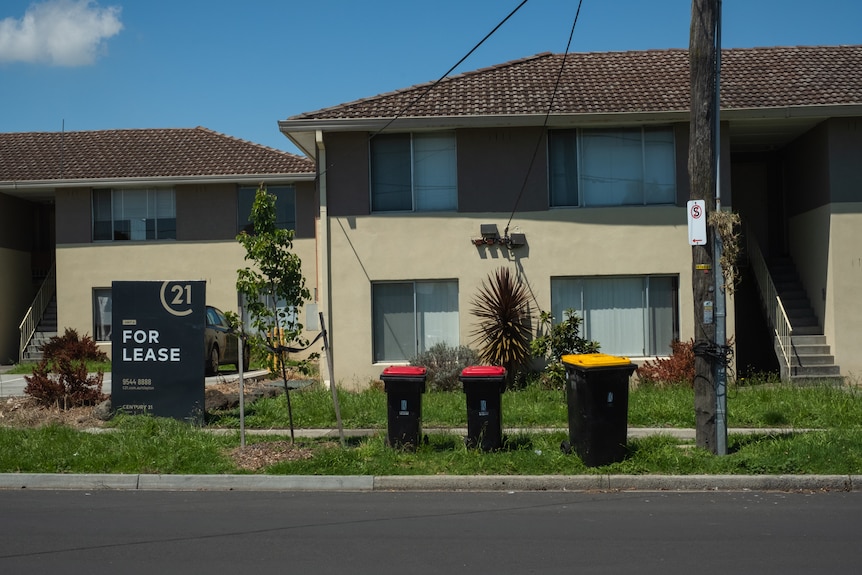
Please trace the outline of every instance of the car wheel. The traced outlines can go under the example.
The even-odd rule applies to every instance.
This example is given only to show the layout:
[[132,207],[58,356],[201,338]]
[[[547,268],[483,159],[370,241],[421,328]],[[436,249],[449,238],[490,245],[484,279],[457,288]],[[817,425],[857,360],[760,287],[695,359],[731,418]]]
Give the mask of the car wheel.
[[219,356],[218,349],[215,345],[211,350],[209,358],[206,365],[206,376],[212,376],[217,374],[219,369]]

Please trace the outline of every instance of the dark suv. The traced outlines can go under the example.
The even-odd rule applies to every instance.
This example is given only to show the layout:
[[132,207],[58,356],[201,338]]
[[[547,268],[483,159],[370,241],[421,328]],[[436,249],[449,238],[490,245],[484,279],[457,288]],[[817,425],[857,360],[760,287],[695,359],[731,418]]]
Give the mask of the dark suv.
[[[235,332],[231,330],[223,313],[215,307],[207,306],[206,311],[205,342],[205,375],[210,376],[217,375],[220,366],[229,364],[236,365],[238,370],[238,338]],[[243,361],[243,370],[249,370],[250,348],[247,342],[244,346]]]

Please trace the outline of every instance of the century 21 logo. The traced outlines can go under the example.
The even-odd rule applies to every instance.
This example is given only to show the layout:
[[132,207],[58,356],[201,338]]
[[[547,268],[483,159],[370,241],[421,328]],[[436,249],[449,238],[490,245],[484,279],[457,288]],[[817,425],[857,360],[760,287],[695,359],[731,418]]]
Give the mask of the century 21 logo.
[[186,316],[192,313],[192,285],[188,283],[183,283],[168,281],[162,283],[160,291],[160,297],[162,305],[170,314],[181,317]]

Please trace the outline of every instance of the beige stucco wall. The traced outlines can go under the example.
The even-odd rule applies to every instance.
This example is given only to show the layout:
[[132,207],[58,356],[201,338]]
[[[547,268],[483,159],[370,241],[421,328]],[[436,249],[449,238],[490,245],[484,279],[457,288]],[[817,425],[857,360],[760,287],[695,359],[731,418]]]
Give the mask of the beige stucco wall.
[[[525,233],[528,245],[511,252],[501,247],[475,247],[470,240],[479,236],[480,223],[495,223],[502,234],[509,214],[412,214],[339,217],[331,219],[331,270],[332,308],[331,313],[336,383],[347,388],[361,387],[378,378],[386,364],[374,364],[372,355],[371,282],[390,280],[457,279],[459,284],[460,343],[470,345],[473,326],[470,313],[471,301],[485,278],[501,266],[508,266],[528,282],[541,310],[550,310],[550,277],[561,276],[674,274],[679,276],[680,339],[687,340],[693,336],[693,304],[691,285],[691,249],[688,244],[685,207],[627,207],[623,208],[564,209],[518,214],[511,224],[510,233]],[[733,334],[732,302],[728,301],[728,334]]]
[[0,278],[0,311],[0,364],[18,363],[19,349],[19,334],[18,327],[35,294],[31,279],[31,253],[0,247],[0,267],[2,278]]
[[836,363],[841,367],[841,373],[857,383],[862,382],[862,307],[862,251],[859,242],[859,231],[862,227],[862,203],[851,203],[833,204],[830,224],[829,261],[829,275],[827,279],[826,302],[827,313],[826,318],[826,333],[833,350]]
[[[228,311],[237,311],[236,278],[238,269],[246,266],[243,248],[235,241],[214,242],[120,242],[57,246],[57,277],[58,329],[62,332],[67,326],[76,329],[79,333],[93,335],[92,293],[94,288],[110,288],[112,281],[175,280],[206,280],[207,303]],[[314,240],[295,240],[294,251],[301,259],[309,290],[313,293],[316,275]],[[100,344],[110,354],[110,344]]]
[[858,231],[862,226],[862,203],[839,203],[821,207],[790,219],[789,231],[791,252],[813,309],[820,321],[825,335],[843,375],[858,378],[862,377],[862,355],[858,354],[862,346],[862,308],[859,304],[862,299],[862,256],[858,241]]

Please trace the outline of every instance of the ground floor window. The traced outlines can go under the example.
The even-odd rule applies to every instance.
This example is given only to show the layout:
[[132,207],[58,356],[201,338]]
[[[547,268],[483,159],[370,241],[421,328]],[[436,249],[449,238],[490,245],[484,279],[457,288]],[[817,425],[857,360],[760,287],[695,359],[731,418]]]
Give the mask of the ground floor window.
[[94,336],[94,340],[98,342],[107,342],[111,341],[112,329],[112,297],[110,288],[95,288],[93,291],[93,321],[94,325],[93,330]]
[[669,355],[671,342],[679,337],[678,306],[678,276],[611,276],[607,277],[578,277],[552,278],[551,283],[552,312],[555,318],[562,318],[566,309],[574,309],[584,321],[582,335],[600,344],[603,353],[633,357]]
[[427,350],[438,342],[454,347],[459,346],[458,281],[408,281],[377,283],[372,284],[372,310],[373,356],[375,362],[396,361],[406,361]]

